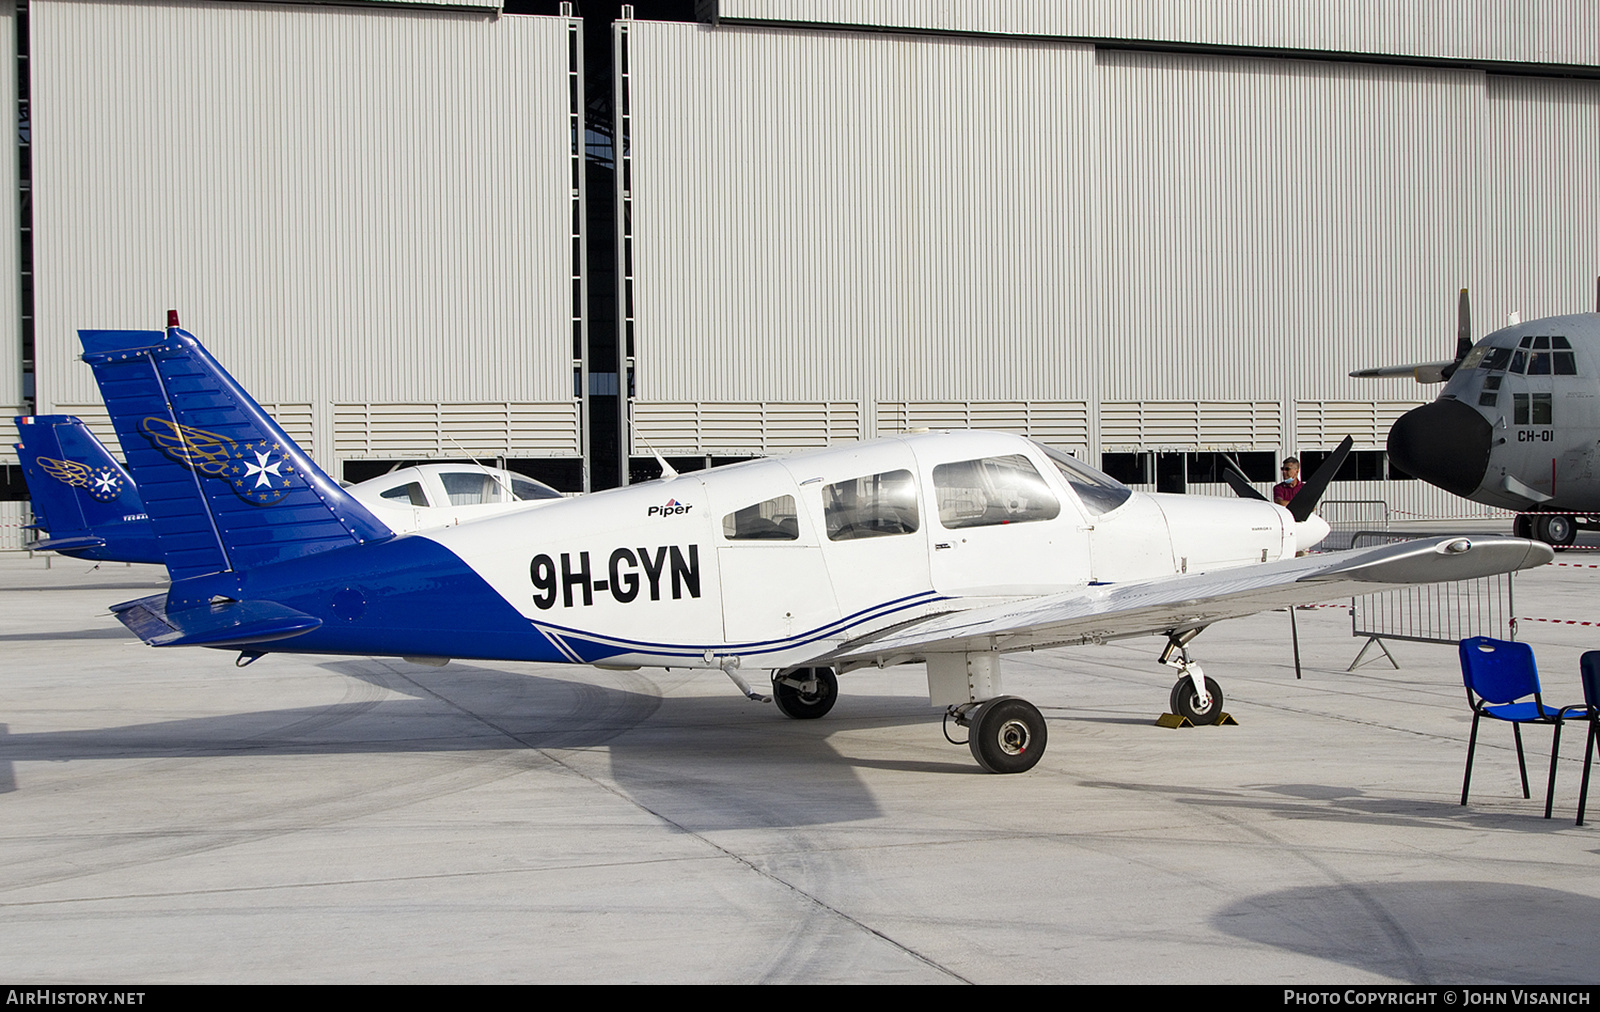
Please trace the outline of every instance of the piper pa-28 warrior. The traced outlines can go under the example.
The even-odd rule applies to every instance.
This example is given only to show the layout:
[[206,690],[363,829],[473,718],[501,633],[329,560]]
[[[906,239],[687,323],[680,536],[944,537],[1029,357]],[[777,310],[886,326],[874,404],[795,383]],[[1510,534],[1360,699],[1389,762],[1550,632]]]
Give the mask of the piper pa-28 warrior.
[[[1287,510],[1263,500],[1137,493],[1073,458],[1016,435],[991,432],[915,433],[723,467],[556,502],[534,510],[397,536],[313,464],[190,334],[173,326],[164,331],[80,331],[82,342],[145,500],[172,582],[167,593],[116,605],[115,615],[150,645],[236,648],[241,665],[274,651],[584,664],[722,669],[751,699],[773,699],[790,718],[820,718],[837,700],[837,674],[863,667],[925,662],[931,702],[968,731],[971,754],[989,772],[1030,770],[1046,748],[1047,726],[1036,706],[1001,692],[1001,656],[1007,652],[1159,633],[1167,641],[1160,659],[1179,670],[1171,705],[1194,723],[1214,722],[1222,715],[1223,693],[1187,655],[1192,638],[1215,621],[1388,585],[1463,579],[1539,565],[1553,558],[1547,545],[1512,537],[1448,537],[1297,559],[1329,530],[1310,510],[1333,471],[1323,467]],[[268,482],[258,479],[263,449],[278,466]],[[771,678],[771,697],[749,687],[754,671]]]
[[[24,547],[33,551],[54,551],[70,557],[109,562],[162,563],[163,559],[137,487],[129,475],[79,417],[64,415],[16,416],[19,439],[16,449],[35,513],[34,527],[47,535]],[[520,474],[475,464],[429,463],[394,470],[346,488],[396,534],[519,510],[563,498],[556,489]],[[269,485],[281,464],[273,464],[271,454],[263,450],[239,462],[243,479],[255,485]],[[219,456],[218,464],[234,467],[236,462]],[[168,431],[164,438],[177,440],[176,431]]]
[[1454,360],[1354,371],[1352,377],[1412,376],[1420,383],[1445,383],[1436,400],[1406,413],[1392,426],[1387,443],[1388,456],[1407,473],[1474,502],[1520,512],[1514,530],[1519,536],[1536,537],[1561,549],[1573,544],[1579,527],[1600,530],[1600,312],[1551,317],[1508,325],[1473,344],[1466,290],[1459,300],[1457,351]]

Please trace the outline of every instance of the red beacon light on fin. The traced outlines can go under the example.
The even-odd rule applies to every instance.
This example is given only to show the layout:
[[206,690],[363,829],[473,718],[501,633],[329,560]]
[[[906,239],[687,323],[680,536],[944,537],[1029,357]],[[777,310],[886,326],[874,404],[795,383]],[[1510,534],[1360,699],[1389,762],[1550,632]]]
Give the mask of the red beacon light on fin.
[[176,309],[169,309],[167,312],[167,321],[166,326],[169,328],[175,328],[180,326],[178,312]]

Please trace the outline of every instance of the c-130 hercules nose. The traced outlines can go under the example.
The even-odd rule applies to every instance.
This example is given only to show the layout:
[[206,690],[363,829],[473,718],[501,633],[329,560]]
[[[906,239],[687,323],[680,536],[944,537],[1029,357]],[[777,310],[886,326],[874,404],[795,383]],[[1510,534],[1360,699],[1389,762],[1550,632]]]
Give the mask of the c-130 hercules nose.
[[1469,496],[1481,486],[1487,469],[1492,441],[1492,426],[1478,411],[1454,399],[1441,399],[1409,411],[1395,422],[1388,437],[1387,448],[1391,461],[1407,473],[1461,496]]

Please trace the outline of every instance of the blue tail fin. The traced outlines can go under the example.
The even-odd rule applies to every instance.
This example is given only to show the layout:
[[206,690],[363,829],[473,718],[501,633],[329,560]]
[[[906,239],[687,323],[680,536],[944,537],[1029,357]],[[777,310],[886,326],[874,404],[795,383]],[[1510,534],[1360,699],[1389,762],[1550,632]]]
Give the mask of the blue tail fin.
[[140,495],[130,476],[78,418],[64,415],[22,416],[14,419],[19,436],[18,455],[28,485],[36,521],[47,537],[29,546],[36,550],[53,550],[76,557],[102,561],[160,563],[162,559]]
[[85,361],[91,365],[155,530],[163,558],[174,581],[207,574],[236,572],[350,545],[388,539],[393,533],[316,465],[189,333],[174,326],[164,331],[80,331]]

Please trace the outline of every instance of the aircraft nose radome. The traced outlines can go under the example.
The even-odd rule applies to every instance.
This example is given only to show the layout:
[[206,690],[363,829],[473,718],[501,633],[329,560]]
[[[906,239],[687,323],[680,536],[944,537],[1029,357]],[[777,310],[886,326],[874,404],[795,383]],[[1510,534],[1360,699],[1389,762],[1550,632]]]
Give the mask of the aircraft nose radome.
[[1461,496],[1468,496],[1480,487],[1488,466],[1492,435],[1492,426],[1478,411],[1456,400],[1436,400],[1412,410],[1396,421],[1388,435],[1387,448],[1390,459],[1407,473]]

